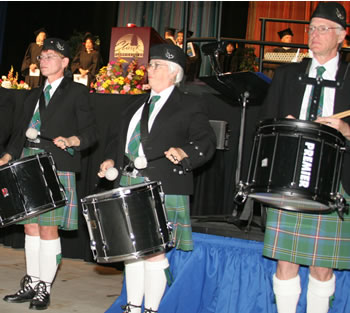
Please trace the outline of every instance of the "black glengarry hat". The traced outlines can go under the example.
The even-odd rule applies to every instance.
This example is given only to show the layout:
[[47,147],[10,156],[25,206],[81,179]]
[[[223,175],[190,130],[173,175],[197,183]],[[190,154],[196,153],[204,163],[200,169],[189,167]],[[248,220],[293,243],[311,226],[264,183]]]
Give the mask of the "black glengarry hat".
[[64,40],[57,38],[48,38],[44,40],[44,42],[42,50],[44,51],[49,50],[53,50],[60,53],[64,56],[68,58],[70,58],[70,50],[68,45]]
[[294,36],[294,35],[291,29],[289,28],[282,30],[278,32],[278,34],[281,40],[284,36],[289,35]]
[[346,12],[343,6],[340,4],[336,2],[320,2],[317,7],[313,13],[311,17],[311,19],[316,17],[321,18],[323,18],[334,22],[340,25],[345,29],[346,29]]
[[186,62],[186,56],[185,54],[180,47],[177,46],[172,44],[159,44],[151,46],[150,51],[150,60],[155,59],[159,59],[173,62],[179,65],[185,70]]

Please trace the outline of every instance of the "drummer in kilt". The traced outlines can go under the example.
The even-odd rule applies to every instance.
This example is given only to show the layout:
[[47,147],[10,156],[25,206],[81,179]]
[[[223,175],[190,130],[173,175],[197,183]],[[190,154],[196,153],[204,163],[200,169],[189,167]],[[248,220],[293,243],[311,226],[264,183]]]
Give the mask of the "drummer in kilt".
[[[88,103],[88,91],[85,86],[73,82],[71,78],[63,76],[69,63],[69,48],[66,42],[57,38],[48,38],[44,42],[41,54],[38,58],[41,72],[47,79],[43,87],[32,89],[27,96],[23,105],[22,115],[19,119],[16,130],[10,140],[5,153],[0,160],[0,166],[19,157],[31,156],[40,153],[51,153],[55,162],[60,181],[65,189],[67,200],[66,206],[54,209],[35,217],[23,221],[25,234],[25,247],[26,273],[21,282],[21,289],[14,294],[5,296],[4,301],[15,303],[30,302],[29,309],[44,310],[49,306],[51,287],[61,260],[61,244],[58,229],[67,230],[76,230],[78,226],[78,212],[75,173],[80,171],[80,151],[96,143],[95,119]],[[26,132],[28,128],[33,128],[46,138],[52,138],[52,141],[43,139],[31,141],[26,138]]]
[[[189,196],[193,191],[193,176],[191,171],[207,162],[214,155],[216,144],[216,138],[207,116],[197,98],[181,93],[176,86],[181,82],[186,64],[186,57],[184,53],[179,47],[169,44],[161,44],[150,47],[150,62],[147,68],[149,84],[151,88],[150,95],[135,96],[124,112],[121,125],[117,129],[114,124],[106,151],[105,160],[100,166],[99,176],[104,177],[107,170],[111,167],[115,167],[124,174],[117,178],[121,186],[127,186],[148,181],[160,181],[165,195],[165,207],[167,211],[169,221],[173,227],[174,246],[184,251],[189,251],[193,249],[189,207]],[[127,305],[123,308],[125,312],[140,313],[144,297],[145,312],[157,312],[161,300],[167,283],[166,272],[170,265],[164,251],[152,256],[130,261],[125,261],[125,274],[127,294]],[[149,161],[148,167],[142,170],[124,171],[125,165],[143,155]],[[144,110],[149,110],[149,113],[142,114]]]
[[[273,277],[273,286],[278,313],[295,313],[301,292],[299,269],[300,265],[309,266],[309,277],[307,293],[307,313],[328,313],[330,301],[335,292],[336,278],[332,269],[350,269],[350,218],[348,214],[344,215],[343,221],[336,212],[325,214],[300,213],[273,208],[269,208],[267,212],[267,219],[263,255],[278,260],[277,270]],[[323,87],[321,95],[315,122],[323,123],[338,130],[346,139],[346,145],[349,146],[350,138],[349,118],[344,120],[328,117],[334,114],[345,111],[350,109],[350,73],[345,71],[347,64],[343,64],[339,57],[339,51],[346,34],[346,11],[341,4],[334,2],[320,2],[313,13],[308,30],[308,43],[312,56],[311,61],[285,65],[277,69],[262,108],[263,118],[297,118],[303,120],[313,120],[309,114],[312,95],[312,85],[302,83],[301,76],[305,74],[314,78],[318,76],[330,81],[342,80],[343,84],[340,88]],[[345,153],[341,179],[340,194],[350,203],[350,154]],[[341,77],[337,77],[337,72],[346,74]]]

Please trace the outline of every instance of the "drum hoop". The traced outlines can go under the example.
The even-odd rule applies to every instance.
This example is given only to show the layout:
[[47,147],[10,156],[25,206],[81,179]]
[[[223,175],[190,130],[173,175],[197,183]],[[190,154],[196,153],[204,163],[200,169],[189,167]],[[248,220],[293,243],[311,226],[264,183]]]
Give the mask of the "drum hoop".
[[32,156],[29,156],[12,161],[11,161],[4,165],[0,167],[0,171],[7,169],[11,167],[29,162],[34,161],[32,160],[37,160],[40,158],[46,157],[50,159],[53,159],[52,154],[47,152],[41,152],[43,153],[39,153]]
[[259,124],[257,127],[258,133],[260,129],[265,129],[269,127],[297,127],[299,128],[293,132],[298,133],[302,133],[302,130],[307,130],[326,134],[330,136],[335,137],[339,140],[345,145],[345,139],[343,135],[337,130],[329,126],[321,124],[314,122],[296,119],[289,119],[285,118],[283,119],[267,119],[259,122]]
[[[138,192],[139,191],[143,191],[149,189],[149,186],[153,187],[150,189],[155,189],[156,187],[161,185],[160,182],[154,181],[150,181],[152,182],[149,182],[138,184],[133,185],[125,187],[121,187],[95,194],[89,195],[80,200],[83,203],[94,203],[98,201],[108,201],[113,200],[117,198],[121,198],[132,195],[132,191]],[[113,197],[108,197],[109,195]]]

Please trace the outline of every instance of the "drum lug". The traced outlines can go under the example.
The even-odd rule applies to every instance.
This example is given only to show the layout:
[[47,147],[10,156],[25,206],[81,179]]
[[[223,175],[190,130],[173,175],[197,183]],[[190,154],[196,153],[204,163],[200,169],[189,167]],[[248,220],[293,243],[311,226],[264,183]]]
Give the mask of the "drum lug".
[[90,243],[90,248],[92,252],[94,260],[96,261],[97,259],[97,255],[96,242],[93,240],[91,240]]
[[347,204],[345,198],[339,193],[337,193],[335,197],[332,199],[334,202],[335,203],[331,203],[330,206],[333,210],[336,210],[339,217],[343,222],[344,220],[344,214],[348,214],[349,212],[349,204]]
[[244,183],[241,180],[238,185],[236,187],[236,193],[234,197],[234,202],[240,205],[244,203],[246,200],[248,196],[248,189],[249,185]]

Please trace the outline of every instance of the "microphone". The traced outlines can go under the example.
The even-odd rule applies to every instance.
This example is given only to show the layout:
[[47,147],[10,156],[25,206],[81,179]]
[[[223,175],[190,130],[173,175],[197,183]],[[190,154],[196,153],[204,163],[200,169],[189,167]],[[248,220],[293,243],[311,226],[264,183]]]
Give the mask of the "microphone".
[[114,167],[112,167],[108,169],[107,170],[105,174],[105,178],[110,181],[114,181],[118,176],[119,174],[118,170]]
[[[31,140],[36,140],[38,138],[49,141],[53,142],[53,139],[45,136],[41,135],[39,131],[34,128],[28,128],[26,132],[26,137]],[[66,152],[71,156],[73,156],[68,150],[67,146],[66,148],[62,149]]]

